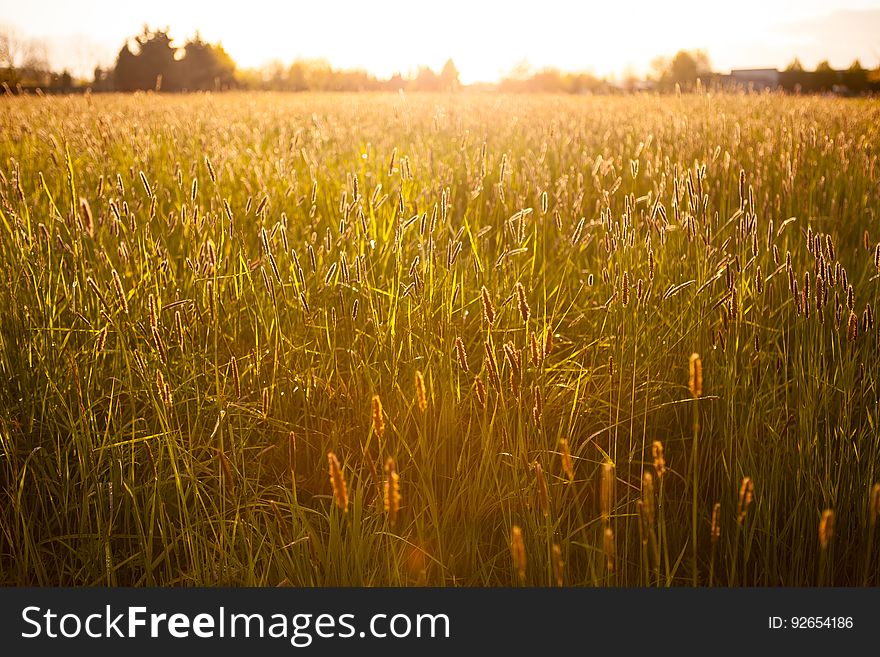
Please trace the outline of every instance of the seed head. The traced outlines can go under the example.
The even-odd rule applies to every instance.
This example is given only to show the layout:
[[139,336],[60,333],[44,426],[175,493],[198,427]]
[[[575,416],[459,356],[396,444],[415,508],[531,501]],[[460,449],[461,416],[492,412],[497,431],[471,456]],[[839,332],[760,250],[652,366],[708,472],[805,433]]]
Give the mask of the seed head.
[[534,390],[535,398],[534,405],[532,410],[534,423],[538,426],[540,424],[543,411],[543,404],[540,389],[536,386]]
[[520,526],[514,525],[511,529],[511,553],[513,564],[521,581],[524,581],[526,573],[526,555],[522,532]]
[[232,355],[230,362],[230,369],[232,374],[233,382],[236,398],[241,398],[241,392],[240,375],[236,357]]
[[417,404],[420,411],[424,413],[427,408],[427,398],[424,378],[420,370],[415,372],[415,389]]
[[609,572],[614,572],[615,564],[615,547],[614,534],[613,530],[610,526],[606,526],[604,533],[603,547],[606,559],[606,567]]
[[710,534],[712,543],[714,544],[720,536],[720,514],[721,506],[720,502],[716,502],[713,508]]
[[485,320],[489,325],[493,324],[496,318],[495,308],[492,303],[489,292],[484,285],[481,290],[481,296]]
[[518,305],[521,317],[524,323],[528,322],[530,318],[531,312],[530,308],[527,302],[524,288],[520,282],[517,282],[515,287],[518,300]]
[[98,354],[103,353],[108,333],[108,327],[104,326],[98,334],[95,344],[95,349]]
[[742,525],[746,517],[748,509],[752,501],[753,495],[753,483],[749,476],[743,478],[740,489],[737,510],[737,519],[739,524]]
[[124,313],[128,314],[129,310],[128,303],[122,283],[117,271],[113,269],[111,274],[114,288],[121,308]]
[[699,354],[694,353],[690,356],[689,363],[690,370],[689,385],[690,391],[694,399],[700,398],[702,395],[703,384],[702,363]]
[[476,376],[474,389],[478,402],[481,407],[485,408],[486,404],[486,395],[485,386],[480,376]]
[[374,430],[378,437],[383,437],[385,430],[385,425],[381,400],[378,394],[372,396],[372,417]]
[[827,509],[822,514],[820,520],[818,530],[820,546],[823,551],[827,549],[829,543],[833,536],[834,528],[835,514],[833,510]]
[[652,442],[652,451],[653,465],[658,479],[662,479],[663,475],[665,472],[665,462],[663,445],[661,441],[657,440]]
[[543,359],[543,350],[537,339],[536,333],[533,330],[530,335],[529,344],[531,361],[533,365],[540,366]]
[[160,398],[166,406],[170,407],[172,403],[171,391],[169,386],[160,370],[157,370],[156,375],[156,388]]
[[552,558],[554,574],[557,586],[563,586],[564,578],[564,563],[561,548],[558,544],[554,543],[552,547]]
[[559,440],[560,446],[562,466],[562,470],[570,482],[573,482],[574,478],[574,472],[569,445],[567,439],[563,438]]
[[338,508],[347,513],[349,500],[345,478],[342,469],[335,453],[328,452],[329,472],[330,479],[334,500]]
[[602,464],[600,487],[600,513],[603,520],[607,523],[610,518],[610,512],[615,503],[614,497],[615,479],[614,465],[608,461]]
[[470,370],[469,369],[467,359],[467,355],[465,347],[461,337],[456,337],[455,344],[455,349],[459,365],[462,370],[466,372]]
[[389,523],[392,527],[395,524],[397,515],[400,507],[401,497],[399,490],[399,476],[396,470],[395,460],[390,456],[386,461],[385,466],[385,471],[386,477],[384,487],[384,506],[385,510],[388,515]]

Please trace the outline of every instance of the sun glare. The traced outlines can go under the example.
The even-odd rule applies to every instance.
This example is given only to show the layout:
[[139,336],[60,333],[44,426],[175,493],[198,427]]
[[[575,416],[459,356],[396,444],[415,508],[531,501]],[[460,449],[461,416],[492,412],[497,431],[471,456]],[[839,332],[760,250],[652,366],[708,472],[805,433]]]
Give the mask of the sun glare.
[[[422,65],[438,70],[449,57],[454,60],[464,82],[493,81],[514,69],[551,67],[615,77],[649,72],[655,57],[672,55],[679,50],[705,49],[715,70],[755,66],[784,66],[796,55],[808,66],[828,57],[838,67],[848,66],[853,57],[861,57],[865,65],[876,65],[878,55],[871,25],[850,12],[880,6],[878,0],[849,0],[842,2],[806,0],[795,7],[783,2],[745,0],[736,4],[671,0],[665,3],[629,0],[614,3],[546,1],[538,5],[530,2],[482,3],[451,0],[442,4],[388,0],[384,2],[282,3],[254,0],[244,8],[236,2],[158,2],[117,6],[102,2],[80,3],[46,2],[37,5],[0,0],[4,21],[30,35],[52,41],[50,56],[61,66],[90,70],[96,58],[102,66],[112,64],[124,40],[140,32],[144,25],[168,29],[180,43],[198,33],[211,42],[220,41],[241,68],[258,68],[276,60],[286,65],[296,59],[325,59],[335,67],[364,69],[378,76],[413,73]],[[832,33],[832,38],[817,38],[817,29]],[[850,20],[837,27],[832,14],[838,11],[839,21]]]

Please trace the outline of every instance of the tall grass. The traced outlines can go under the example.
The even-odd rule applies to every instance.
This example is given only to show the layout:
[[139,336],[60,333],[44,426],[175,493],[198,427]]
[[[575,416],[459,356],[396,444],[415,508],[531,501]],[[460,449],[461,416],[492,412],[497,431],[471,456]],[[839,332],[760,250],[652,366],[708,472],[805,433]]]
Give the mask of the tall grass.
[[[876,101],[760,96],[627,97],[594,99],[485,96],[282,95],[4,98],[0,113],[0,584],[42,585],[870,585],[880,583],[877,482],[880,478],[877,306],[880,108]],[[700,354],[699,391],[690,354]]]

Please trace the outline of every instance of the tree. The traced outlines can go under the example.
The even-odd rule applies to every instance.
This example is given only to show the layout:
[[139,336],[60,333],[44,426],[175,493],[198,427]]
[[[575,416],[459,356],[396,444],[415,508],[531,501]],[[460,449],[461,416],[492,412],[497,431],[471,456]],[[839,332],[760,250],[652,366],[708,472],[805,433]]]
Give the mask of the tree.
[[452,59],[448,59],[442,69],[439,77],[442,88],[447,91],[454,91],[460,87],[459,72]]
[[438,91],[441,87],[441,80],[431,68],[424,66],[419,68],[416,78],[413,81],[413,89],[420,91]]
[[711,69],[708,57],[704,51],[698,50],[691,52],[681,50],[672,59],[658,58],[652,61],[652,67],[659,76],[660,86],[668,90],[678,85],[682,90],[690,90],[694,88],[697,80],[710,74]]
[[13,86],[20,85],[31,87],[47,87],[51,81],[46,44],[40,40],[22,38],[13,28],[5,27],[0,30],[0,82]]
[[120,50],[114,72],[114,81],[117,89],[123,91],[150,90],[179,90],[179,81],[175,78],[176,50],[171,44],[171,39],[166,31],[159,30],[151,31],[145,26],[142,34],[135,38],[136,51],[132,51],[128,42]]
[[799,58],[795,57],[795,58],[785,69],[786,72],[803,72],[804,70]]
[[862,67],[860,62],[857,58],[843,74],[843,79],[845,84],[852,92],[859,93],[864,92],[868,85],[868,71]]
[[197,35],[184,46],[184,54],[177,64],[177,72],[176,81],[183,90],[214,90],[227,89],[235,85],[235,63],[229,55],[223,48],[221,44],[213,45],[205,42]]
[[821,91],[830,91],[837,81],[837,72],[833,69],[828,61],[824,60],[817,65],[814,76],[816,85],[816,90]]
[[[211,44],[202,40],[198,33],[181,48],[174,46],[167,30],[151,30],[145,26],[142,34],[135,38],[133,44],[125,43],[119,53],[113,73],[115,88],[121,91],[151,90],[162,91],[205,90],[226,89],[236,85],[235,62],[220,44]],[[279,71],[283,74],[283,67],[279,67]]]

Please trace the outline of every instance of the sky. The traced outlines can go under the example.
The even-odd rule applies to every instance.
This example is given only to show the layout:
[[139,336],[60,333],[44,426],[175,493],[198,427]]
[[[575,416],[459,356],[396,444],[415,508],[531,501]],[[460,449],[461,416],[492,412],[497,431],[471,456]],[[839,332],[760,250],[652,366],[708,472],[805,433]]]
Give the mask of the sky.
[[111,65],[126,38],[140,33],[145,25],[164,28],[181,44],[198,31],[204,40],[221,43],[241,68],[256,68],[275,60],[288,63],[298,58],[324,58],[337,68],[363,68],[384,78],[398,71],[405,75],[426,64],[438,71],[449,57],[453,58],[464,82],[493,81],[525,62],[534,70],[549,66],[615,77],[649,72],[653,58],[672,55],[680,49],[705,49],[715,70],[725,72],[732,68],[785,67],[796,55],[807,69],[827,58],[834,67],[845,68],[857,57],[868,68],[880,67],[880,0],[742,0],[719,2],[712,0],[533,0],[420,2],[416,0],[326,0],[298,1],[154,0],[134,3],[115,0],[0,0],[0,29],[10,30],[21,40],[37,39],[45,43],[51,66],[90,76],[95,64]]

